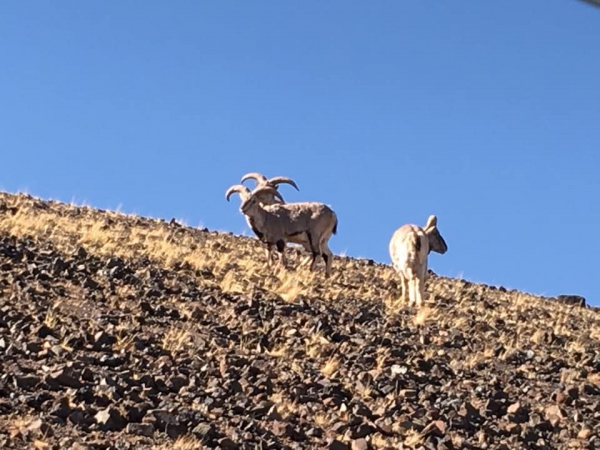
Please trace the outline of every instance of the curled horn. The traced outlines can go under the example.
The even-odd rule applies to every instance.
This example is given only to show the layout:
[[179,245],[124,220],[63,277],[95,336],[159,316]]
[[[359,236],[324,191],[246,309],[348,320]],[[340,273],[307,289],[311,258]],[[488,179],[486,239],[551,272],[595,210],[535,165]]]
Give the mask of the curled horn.
[[284,200],[280,193],[274,188],[270,186],[265,186],[255,189],[252,193],[253,196],[257,196],[263,194],[271,194],[283,202],[284,202]]
[[253,179],[257,181],[257,183],[263,184],[267,183],[267,179],[263,174],[256,172],[246,173],[242,178],[241,180],[241,184],[250,179]]
[[230,197],[233,193],[237,193],[244,199],[250,196],[251,194],[250,190],[246,186],[239,184],[238,185],[234,185],[229,188],[226,192],[226,198],[228,202],[230,199]]
[[284,184],[282,183],[288,184],[292,186],[297,190],[299,191],[299,189],[296,183],[290,178],[281,176],[277,176],[270,179],[268,181],[269,184],[276,186],[279,184]]

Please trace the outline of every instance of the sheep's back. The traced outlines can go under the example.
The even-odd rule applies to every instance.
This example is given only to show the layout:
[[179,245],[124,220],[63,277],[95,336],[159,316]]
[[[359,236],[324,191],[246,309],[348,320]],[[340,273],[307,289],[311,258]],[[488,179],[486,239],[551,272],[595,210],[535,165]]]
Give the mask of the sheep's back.
[[426,260],[428,252],[428,241],[427,237],[422,229],[415,225],[407,224],[402,226],[394,233],[390,242],[390,255],[394,267],[400,272],[409,277],[416,275],[417,268]]

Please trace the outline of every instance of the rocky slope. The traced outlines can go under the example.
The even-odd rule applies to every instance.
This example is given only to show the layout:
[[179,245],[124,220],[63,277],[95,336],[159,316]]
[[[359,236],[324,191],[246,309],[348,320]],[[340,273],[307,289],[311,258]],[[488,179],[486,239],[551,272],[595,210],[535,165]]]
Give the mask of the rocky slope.
[[521,293],[432,275],[426,286],[431,298],[420,311],[393,302],[400,295],[391,267],[364,260],[336,257],[332,279],[295,270],[270,274],[263,265],[264,254],[253,239],[185,227],[180,224],[2,193],[0,197],[0,447],[50,449],[183,449],[206,448],[455,449],[462,448],[517,449],[600,448],[600,316],[596,310]]

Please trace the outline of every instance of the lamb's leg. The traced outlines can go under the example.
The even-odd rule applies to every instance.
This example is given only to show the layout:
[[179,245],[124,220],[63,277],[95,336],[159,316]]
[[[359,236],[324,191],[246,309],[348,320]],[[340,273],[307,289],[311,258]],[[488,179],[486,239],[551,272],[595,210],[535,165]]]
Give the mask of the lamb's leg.
[[421,268],[419,275],[419,284],[420,296],[422,302],[426,295],[425,292],[425,282],[427,278],[427,262],[425,262],[425,263]]
[[420,276],[417,276],[413,278],[413,289],[415,301],[416,305],[419,306],[422,304],[423,298],[423,284],[422,284]]
[[403,304],[408,302],[409,306],[410,304],[410,290],[409,283],[407,279],[404,275],[401,275],[401,289],[402,287],[401,301]]

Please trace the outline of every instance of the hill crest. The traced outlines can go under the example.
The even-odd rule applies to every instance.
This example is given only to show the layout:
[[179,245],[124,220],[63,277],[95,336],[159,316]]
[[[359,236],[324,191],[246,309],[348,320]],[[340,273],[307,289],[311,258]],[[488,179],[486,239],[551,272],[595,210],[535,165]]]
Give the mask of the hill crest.
[[[265,266],[263,250],[253,238],[186,227],[176,223],[42,200],[30,196],[0,193],[0,338],[3,376],[0,380],[0,442],[5,448],[82,446],[88,448],[350,448],[442,448],[595,448],[600,417],[600,319],[596,309],[565,304],[525,293],[431,274],[426,287],[432,298],[419,310],[394,303],[400,292],[390,265],[336,255],[331,280],[304,270],[270,273]],[[291,263],[297,264],[300,252],[291,250]]]

